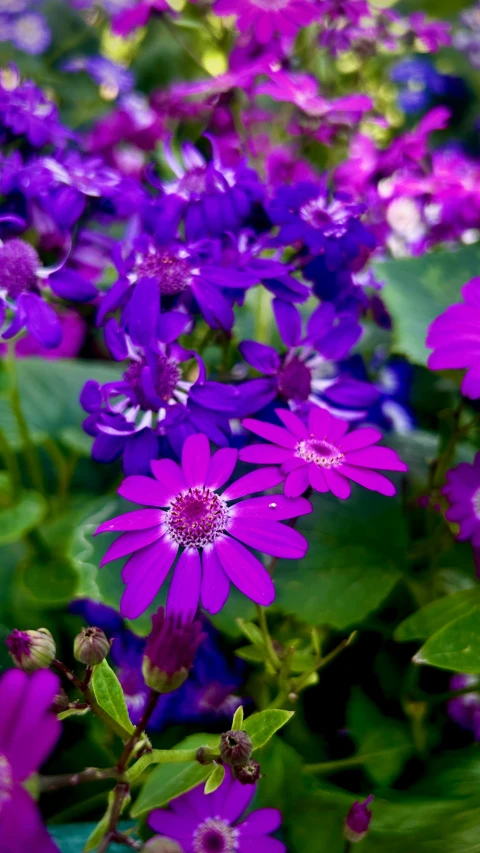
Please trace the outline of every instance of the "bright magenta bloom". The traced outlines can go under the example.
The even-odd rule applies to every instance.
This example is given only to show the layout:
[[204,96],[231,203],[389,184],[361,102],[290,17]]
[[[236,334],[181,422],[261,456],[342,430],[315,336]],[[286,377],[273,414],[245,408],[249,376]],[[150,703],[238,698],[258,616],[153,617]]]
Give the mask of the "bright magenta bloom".
[[476,277],[466,284],[461,290],[464,302],[452,305],[442,314],[433,321],[429,328],[425,346],[434,349],[428,360],[428,367],[433,370],[466,368],[467,372],[462,383],[462,393],[472,399],[480,398],[480,277]]
[[306,26],[312,22],[317,13],[314,3],[309,0],[217,0],[214,6],[215,13],[220,16],[236,15],[238,29],[242,32],[249,32],[262,44],[267,44],[276,33],[288,37],[294,37],[300,28]]

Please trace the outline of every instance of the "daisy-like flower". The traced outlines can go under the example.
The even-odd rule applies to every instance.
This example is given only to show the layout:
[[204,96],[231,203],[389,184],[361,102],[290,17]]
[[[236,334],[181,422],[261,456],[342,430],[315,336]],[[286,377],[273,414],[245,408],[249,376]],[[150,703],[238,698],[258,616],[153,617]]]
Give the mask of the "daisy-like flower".
[[158,809],[153,811],[149,818],[149,824],[157,832],[178,842],[183,850],[194,853],[285,853],[286,849],[285,844],[269,836],[281,825],[281,814],[277,809],[263,808],[250,813],[240,824],[239,819],[254,797],[257,785],[244,785],[234,780],[230,768],[226,766],[224,781],[214,794],[205,795],[202,785],[177,798],[170,803],[170,809]]
[[447,482],[442,491],[449,503],[449,508],[445,514],[447,520],[458,524],[460,529],[457,538],[461,541],[470,539],[474,548],[480,548],[480,453],[476,453],[473,464],[462,463],[447,472],[446,478]]
[[245,546],[258,550],[271,556],[298,559],[305,555],[308,545],[301,533],[279,522],[312,512],[310,503],[303,499],[291,500],[279,495],[252,498],[237,502],[239,498],[277,486],[285,478],[278,468],[263,468],[245,475],[218,493],[231,476],[237,462],[238,452],[231,448],[220,449],[211,458],[207,436],[199,433],[188,437],[183,446],[181,467],[169,458],[152,461],[151,466],[155,479],[143,476],[132,476],[125,479],[118,491],[121,496],[136,503],[156,508],[127,513],[100,525],[96,533],[123,531],[104,556],[101,565],[131,554],[123,568],[122,577],[127,586],[122,598],[121,613],[128,618],[136,618],[150,605],[167,576],[180,550],[180,556],[176,564],[167,599],[167,612],[195,613],[200,599],[206,610],[214,614],[222,608],[228,596],[231,583],[256,603],[266,606],[273,602],[275,595],[273,582],[266,568]]
[[451,306],[430,325],[426,340],[426,346],[434,350],[428,361],[429,368],[434,370],[466,368],[467,372],[461,386],[463,394],[472,399],[480,398],[480,277],[475,277],[462,288],[463,303],[457,303]]
[[61,726],[51,708],[54,699],[59,690],[59,679],[51,672],[44,670],[39,671],[30,676],[17,669],[8,671],[0,680],[0,703],[2,710],[0,718],[0,849],[6,853],[18,853],[29,850],[39,853],[58,853],[58,849],[46,831],[34,801],[21,784],[37,771],[54,746],[60,734]]
[[267,45],[276,33],[286,37],[293,38],[301,27],[307,26],[314,20],[316,13],[315,4],[307,0],[217,0],[214,6],[214,12],[220,16],[237,15],[237,28],[242,32],[253,33],[258,42]]
[[331,492],[340,499],[347,499],[351,493],[350,480],[368,489],[392,497],[396,490],[392,482],[374,470],[406,471],[407,467],[392,449],[374,446],[382,437],[378,430],[371,428],[362,428],[345,435],[348,427],[347,421],[335,417],[325,410],[316,408],[311,410],[308,417],[308,427],[294,414],[287,410],[277,409],[276,413],[285,426],[278,426],[253,419],[244,419],[243,425],[257,435],[273,443],[270,447],[264,444],[251,445],[240,452],[240,458],[245,462],[279,465],[286,478],[284,489],[286,497],[298,497],[310,486],[318,492]]

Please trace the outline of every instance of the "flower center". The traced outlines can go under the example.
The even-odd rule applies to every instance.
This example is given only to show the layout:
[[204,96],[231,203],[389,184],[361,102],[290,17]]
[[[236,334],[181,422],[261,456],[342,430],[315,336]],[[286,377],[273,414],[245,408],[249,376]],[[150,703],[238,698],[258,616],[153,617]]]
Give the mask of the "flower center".
[[480,520],[480,488],[474,492],[474,493],[472,497],[472,502],[475,516]]
[[181,293],[191,285],[192,279],[189,262],[184,258],[173,253],[167,249],[157,250],[153,246],[148,253],[142,256],[136,265],[135,270],[138,277],[149,277],[156,278],[161,293],[168,296]]
[[344,459],[344,454],[333,444],[325,440],[319,440],[313,438],[299,441],[296,448],[296,455],[308,462],[314,462],[318,467],[328,468],[337,467],[341,465]]
[[13,786],[13,777],[10,764],[5,755],[0,754],[0,812],[5,804],[11,799]]
[[285,362],[278,372],[277,377],[277,385],[279,394],[287,400],[292,400],[303,401],[307,400],[311,392],[311,372],[297,356],[293,356],[288,362]]
[[194,487],[178,495],[172,500],[166,523],[170,535],[178,544],[188,547],[200,548],[214,542],[224,529],[228,518],[228,508],[226,503],[212,490],[202,487]]
[[[166,355],[158,354],[153,376],[153,382],[155,390],[159,397],[166,403],[170,400],[181,376],[181,372],[176,361],[169,359]],[[142,371],[146,364],[146,358],[132,363],[124,374],[124,380],[128,382],[135,394],[136,399],[138,403],[144,411],[156,411],[157,407],[150,401],[144,390],[141,379]]]
[[178,189],[179,194],[183,196],[200,195],[206,192],[207,186],[207,171],[206,167],[199,166],[190,170],[183,176],[179,182]]
[[17,298],[21,293],[37,290],[37,271],[40,266],[39,258],[35,249],[28,243],[18,238],[13,238],[0,245],[0,288],[5,290],[11,298]]
[[228,822],[217,817],[218,818],[210,818],[203,822],[196,830],[193,837],[193,849],[194,853],[235,853],[238,849],[238,831],[230,826]]

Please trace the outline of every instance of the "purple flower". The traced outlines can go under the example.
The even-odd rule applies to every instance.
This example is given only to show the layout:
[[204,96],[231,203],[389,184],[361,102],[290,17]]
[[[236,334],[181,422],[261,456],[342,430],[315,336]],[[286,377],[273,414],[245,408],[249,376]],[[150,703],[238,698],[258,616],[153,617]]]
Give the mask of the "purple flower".
[[158,13],[166,11],[172,12],[172,8],[166,0],[128,0],[124,4],[125,8],[117,12],[118,4],[116,2],[115,14],[112,20],[112,28],[114,33],[119,36],[126,37],[135,30],[139,28],[147,25],[151,15],[156,12]]
[[18,71],[12,66],[8,69],[4,69],[0,75],[0,123],[13,134],[19,136],[25,136],[31,145],[36,148],[40,148],[48,144],[63,146],[72,134],[60,123],[58,109],[32,81],[21,81]]
[[336,270],[347,262],[351,262],[358,257],[364,247],[371,249],[376,245],[372,235],[359,220],[365,210],[364,206],[353,202],[344,194],[339,194],[330,201],[326,190],[314,184],[303,182],[291,187],[281,187],[267,209],[273,223],[280,226],[278,241],[284,246],[300,240],[312,251],[324,253],[328,270]]
[[60,734],[61,727],[55,715],[50,709],[59,690],[59,679],[53,674],[45,670],[36,672],[30,676],[19,670],[9,670],[0,680],[0,703],[2,710],[0,721],[0,834],[2,849],[7,853],[31,850],[37,853],[58,853],[58,849],[49,836],[43,824],[35,803],[22,785],[28,777],[37,771],[53,748]]
[[174,612],[166,616],[163,606],[152,617],[152,626],[151,631],[147,638],[143,657],[142,670],[146,684],[156,692],[166,694],[178,690],[186,680],[193,665],[198,648],[207,635],[202,633],[201,621],[196,620],[192,621],[194,614],[181,615]]
[[354,802],[347,815],[345,820],[344,831],[347,840],[353,843],[359,843],[366,835],[369,828],[372,816],[372,812],[368,807],[374,798],[371,794],[364,802]]
[[480,398],[480,277],[475,277],[462,288],[463,303],[458,303],[451,306],[430,325],[427,335],[426,346],[435,350],[428,359],[428,366],[433,370],[466,368],[467,372],[462,382],[462,393],[472,399]]
[[[447,705],[447,712],[452,721],[465,730],[473,732],[476,741],[480,741],[480,692],[472,692],[462,696],[458,696],[450,700]],[[476,686],[478,683],[478,677],[466,674],[456,674],[451,679],[449,685],[449,690],[454,691]]]
[[281,814],[277,809],[265,808],[251,812],[244,820],[238,823],[239,819],[254,797],[257,785],[244,785],[234,780],[230,768],[226,766],[224,780],[219,788],[212,794],[204,794],[202,785],[172,801],[168,810],[155,810],[150,814],[149,823],[154,830],[169,838],[178,841],[183,849],[197,853],[211,853],[215,851],[238,851],[238,853],[287,853],[284,843],[270,837],[270,833],[278,829],[281,823]]
[[62,67],[65,71],[74,73],[83,70],[101,87],[110,100],[114,98],[119,94],[129,93],[134,88],[134,76],[129,70],[107,58],[102,56],[88,56],[86,57],[79,57],[71,59],[64,63]]
[[285,478],[284,492],[287,497],[298,497],[310,487],[322,493],[331,491],[335,496],[343,500],[351,495],[350,480],[369,489],[387,496],[393,496],[396,490],[392,482],[372,469],[376,468],[393,471],[406,471],[407,467],[390,448],[372,446],[383,437],[377,429],[365,428],[352,431],[345,436],[348,426],[347,421],[335,417],[325,410],[316,408],[308,414],[308,429],[302,420],[290,411],[277,408],[276,413],[284,425],[283,427],[251,419],[245,419],[242,424],[255,434],[271,442],[272,446],[262,444],[252,445],[240,451],[240,459],[247,462],[280,465]]
[[32,55],[38,55],[44,52],[49,46],[51,39],[51,34],[46,20],[43,15],[33,12],[30,12],[17,16],[11,23],[11,39],[14,45],[20,50]]
[[463,463],[448,471],[446,477],[447,482],[442,491],[449,503],[449,508],[444,515],[449,522],[459,523],[459,532],[457,538],[462,541],[470,539],[474,548],[480,548],[480,453],[476,453],[473,464]]
[[237,15],[237,28],[242,32],[252,33],[261,44],[267,45],[277,33],[284,37],[293,38],[301,27],[307,26],[313,21],[316,15],[315,4],[307,0],[252,0],[216,0],[213,11],[220,16]]
[[180,549],[182,549],[171,582],[167,602],[167,611],[196,612],[200,598],[206,610],[214,614],[222,608],[228,596],[231,582],[244,594],[259,604],[270,605],[275,597],[274,585],[266,569],[245,545],[272,556],[300,559],[307,551],[307,542],[301,534],[279,522],[311,512],[308,501],[292,501],[278,496],[252,498],[232,504],[249,494],[272,488],[282,482],[283,476],[278,469],[269,468],[250,473],[228,486],[221,495],[217,492],[232,476],[239,453],[230,447],[219,450],[210,458],[209,440],[202,433],[188,437],[183,446],[181,467],[170,459],[162,459],[150,463],[155,479],[141,476],[128,477],[117,490],[121,496],[134,502],[159,508],[128,513],[101,525],[96,532],[125,531],[108,550],[101,565],[131,554],[122,571],[122,577],[127,586],[122,598],[121,611],[127,618],[136,618],[150,605],[170,570]]

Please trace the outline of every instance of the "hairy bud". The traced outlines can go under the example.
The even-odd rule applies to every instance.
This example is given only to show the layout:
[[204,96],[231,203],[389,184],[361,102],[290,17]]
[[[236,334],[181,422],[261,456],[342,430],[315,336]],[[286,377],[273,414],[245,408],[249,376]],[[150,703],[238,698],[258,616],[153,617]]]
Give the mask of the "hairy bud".
[[249,761],[251,757],[253,748],[251,740],[247,733],[243,731],[232,730],[221,735],[220,754],[224,763],[233,767],[238,767],[246,765]]
[[111,645],[103,630],[96,627],[82,628],[80,633],[75,637],[74,644],[74,656],[76,660],[88,666],[92,666],[100,664],[107,656],[110,650]]
[[242,784],[254,784],[261,778],[261,766],[256,760],[251,760],[246,764],[239,767],[235,765],[232,769],[233,777]]
[[143,853],[183,853],[183,850],[178,843],[171,839],[160,836],[155,836],[146,842],[142,849]]
[[51,633],[46,628],[41,628],[37,630],[20,631],[16,629],[6,638],[6,644],[11,657],[15,666],[27,672],[32,672],[36,670],[47,668],[51,665],[56,655],[56,648],[54,640]]
[[368,806],[374,798],[371,794],[364,802],[354,802],[347,815],[344,826],[344,834],[346,839],[351,843],[356,843],[361,841],[367,834],[372,816],[372,813]]

